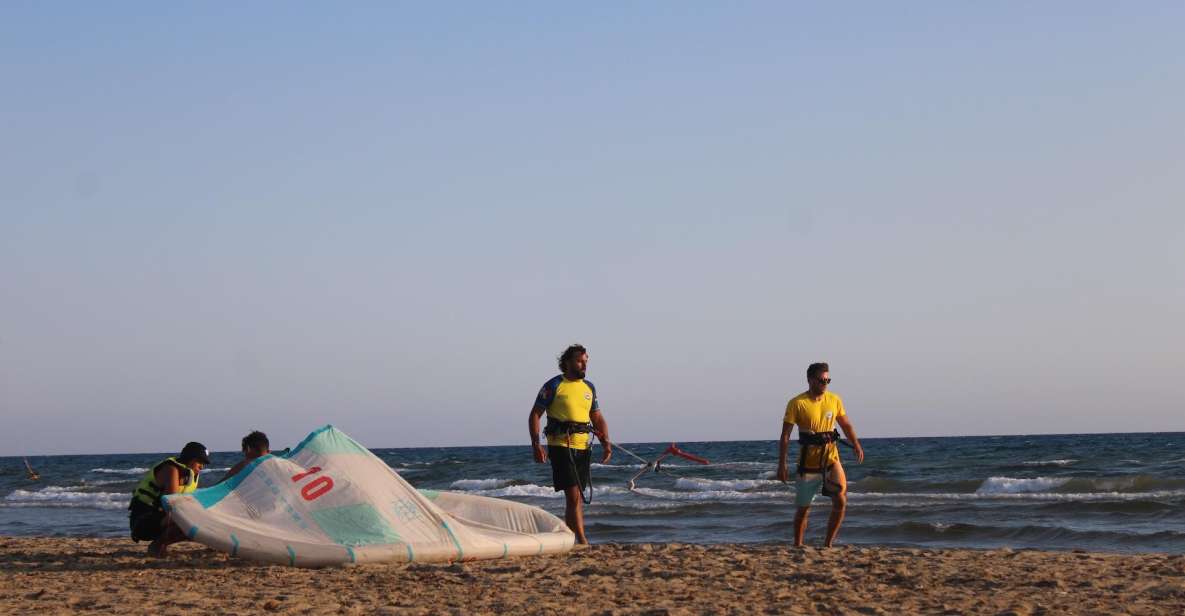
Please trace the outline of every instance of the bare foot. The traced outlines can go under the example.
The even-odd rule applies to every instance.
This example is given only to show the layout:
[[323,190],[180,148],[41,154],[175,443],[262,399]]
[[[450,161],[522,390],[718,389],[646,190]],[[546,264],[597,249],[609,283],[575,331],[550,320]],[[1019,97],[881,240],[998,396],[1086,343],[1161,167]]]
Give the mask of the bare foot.
[[148,546],[147,553],[150,557],[159,558],[163,558],[167,556],[167,547],[159,542],[159,540],[153,540]]

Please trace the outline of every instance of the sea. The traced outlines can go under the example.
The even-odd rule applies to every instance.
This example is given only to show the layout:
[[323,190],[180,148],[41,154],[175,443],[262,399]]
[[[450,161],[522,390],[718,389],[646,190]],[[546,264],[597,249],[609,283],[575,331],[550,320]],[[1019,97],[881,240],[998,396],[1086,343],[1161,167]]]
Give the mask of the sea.
[[[857,465],[850,449],[840,449],[850,482],[848,511],[838,543],[873,545],[957,548],[995,548],[1185,553],[1185,433],[1127,433],[1114,434],[862,439],[866,461]],[[592,503],[586,506],[586,530],[592,542],[783,543],[791,540],[794,487],[775,480],[777,443],[773,441],[679,442],[680,449],[707,459],[708,465],[668,457],[658,469],[641,474],[631,491],[628,481],[647,466],[619,450],[607,464],[594,463]],[[41,480],[29,481],[22,458],[0,458],[0,536],[127,537],[127,507],[132,488],[145,471],[168,454],[42,455],[28,458]],[[563,496],[550,488],[550,466],[533,463],[527,446],[374,449],[375,453],[415,487],[483,495],[528,503],[563,516]],[[830,499],[816,497],[806,541],[820,543],[830,509]],[[241,457],[239,452],[216,452],[203,476],[214,481]],[[658,457],[670,443],[625,443],[621,446],[647,461]],[[791,470],[797,445],[791,444]]]

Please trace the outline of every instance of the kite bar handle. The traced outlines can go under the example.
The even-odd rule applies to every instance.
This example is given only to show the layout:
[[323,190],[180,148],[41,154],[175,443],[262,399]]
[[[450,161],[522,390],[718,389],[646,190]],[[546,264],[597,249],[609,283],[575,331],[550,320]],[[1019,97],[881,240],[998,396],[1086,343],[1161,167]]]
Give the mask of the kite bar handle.
[[684,452],[677,447],[675,443],[672,443],[664,453],[679,456],[688,460],[702,464],[710,464],[709,460],[695,455]]

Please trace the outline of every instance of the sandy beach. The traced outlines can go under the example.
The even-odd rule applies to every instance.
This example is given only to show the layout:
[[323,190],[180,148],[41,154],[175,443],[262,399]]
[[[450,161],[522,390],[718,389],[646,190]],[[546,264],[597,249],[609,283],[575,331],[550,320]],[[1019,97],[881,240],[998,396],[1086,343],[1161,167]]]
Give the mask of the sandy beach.
[[395,564],[312,570],[260,565],[235,559],[193,543],[175,546],[169,560],[149,560],[142,545],[119,539],[0,538],[0,613],[241,614],[264,612],[291,614],[483,614],[506,613],[683,614],[741,613],[866,614],[924,613],[939,614],[1185,614],[1185,555],[1124,555],[1075,552],[945,550],[853,547],[794,549],[784,545],[599,545],[565,555],[445,564]]

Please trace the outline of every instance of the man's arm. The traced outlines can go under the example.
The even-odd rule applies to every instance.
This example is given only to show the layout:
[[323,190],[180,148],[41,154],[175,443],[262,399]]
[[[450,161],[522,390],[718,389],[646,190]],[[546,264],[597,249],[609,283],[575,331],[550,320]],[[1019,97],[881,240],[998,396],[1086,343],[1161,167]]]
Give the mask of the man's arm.
[[217,482],[214,485],[221,483],[241,472],[244,467],[248,464],[248,460],[245,459],[240,461],[230,468],[224,476]]
[[155,478],[158,486],[161,486],[161,495],[173,494],[179,491],[180,487],[180,477],[178,469],[170,464],[165,464],[155,472]]
[[603,454],[601,464],[608,463],[612,453],[612,446],[608,434],[607,424],[600,410],[591,411],[590,416],[595,432],[602,445]]
[[540,442],[540,417],[545,413],[544,409],[536,406],[532,408],[529,415],[528,424],[530,440],[533,455],[535,462],[542,463],[547,461],[547,454],[546,449]]
[[787,464],[788,447],[792,432],[795,424],[783,422],[781,434],[779,440],[779,453],[777,471],[777,479],[784,482],[789,481],[789,476]]
[[854,429],[854,428],[846,415],[842,415],[835,420],[842,429],[844,435],[852,444],[856,455],[857,463],[862,463],[864,459],[864,453]]

